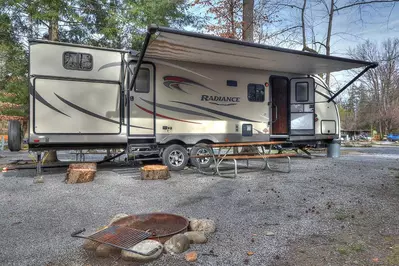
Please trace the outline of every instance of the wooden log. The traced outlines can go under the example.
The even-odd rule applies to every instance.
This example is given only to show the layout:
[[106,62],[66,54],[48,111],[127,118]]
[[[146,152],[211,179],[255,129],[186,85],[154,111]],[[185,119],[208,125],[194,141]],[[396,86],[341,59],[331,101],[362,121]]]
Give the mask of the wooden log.
[[144,180],[151,180],[166,179],[170,178],[170,174],[167,166],[161,165],[147,165],[141,168],[141,179]]
[[76,164],[70,164],[68,169],[67,170],[65,181],[67,184],[82,183],[89,182],[93,181],[96,174],[96,172],[97,168],[95,163],[78,163]]

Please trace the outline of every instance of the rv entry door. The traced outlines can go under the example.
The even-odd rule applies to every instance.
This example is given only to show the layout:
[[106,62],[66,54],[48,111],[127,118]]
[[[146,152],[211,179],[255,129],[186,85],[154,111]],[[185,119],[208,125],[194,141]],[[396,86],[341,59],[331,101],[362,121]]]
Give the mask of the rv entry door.
[[288,138],[289,129],[288,126],[289,87],[289,79],[285,77],[275,76],[270,76],[270,98],[269,107],[271,110],[270,114],[271,114],[270,120],[271,122],[271,138]]
[[[155,97],[155,68],[153,64],[147,63],[142,63],[136,81],[132,91],[129,91],[128,99],[129,99],[128,111],[129,117],[128,116],[129,126],[129,138],[150,138],[155,138],[155,116],[156,112]],[[129,65],[130,70],[129,73],[128,85],[132,79],[132,72],[134,74],[136,62],[132,60]]]
[[290,80],[291,86],[290,109],[290,123],[291,135],[295,136],[304,135],[315,135],[315,119],[314,115],[315,109],[315,84],[313,78],[294,78]]

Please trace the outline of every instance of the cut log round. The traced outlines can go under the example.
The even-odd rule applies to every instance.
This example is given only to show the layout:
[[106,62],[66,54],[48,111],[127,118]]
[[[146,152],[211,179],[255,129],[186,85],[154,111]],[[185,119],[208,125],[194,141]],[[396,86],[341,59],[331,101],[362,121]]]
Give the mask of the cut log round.
[[147,165],[141,168],[141,179],[144,180],[149,180],[166,179],[170,178],[170,174],[167,166],[161,165]]
[[68,184],[81,183],[89,182],[93,181],[96,173],[97,168],[95,163],[79,163],[77,164],[73,164],[69,165],[69,167],[67,171],[65,182]]

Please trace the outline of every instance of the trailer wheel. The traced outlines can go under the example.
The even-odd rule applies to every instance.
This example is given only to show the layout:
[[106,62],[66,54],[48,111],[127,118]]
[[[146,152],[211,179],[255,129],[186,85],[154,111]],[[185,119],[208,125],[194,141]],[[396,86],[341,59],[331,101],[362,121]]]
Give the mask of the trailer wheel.
[[[199,168],[199,164],[201,164],[201,168],[207,168],[211,166],[212,162],[212,157],[210,156],[211,157],[201,158],[190,158],[190,163],[194,166],[198,168]],[[209,155],[211,154],[208,147],[207,147],[199,145],[198,146],[194,146],[191,150],[190,154],[191,156],[198,155]]]
[[10,120],[12,121],[8,121],[8,147],[10,151],[19,151],[21,150],[22,132],[21,128],[21,124],[19,121],[15,120]]
[[183,170],[186,166],[188,162],[189,156],[187,150],[183,146],[176,144],[174,144],[169,146],[164,150],[162,154],[163,164],[167,166],[170,171],[178,171]]

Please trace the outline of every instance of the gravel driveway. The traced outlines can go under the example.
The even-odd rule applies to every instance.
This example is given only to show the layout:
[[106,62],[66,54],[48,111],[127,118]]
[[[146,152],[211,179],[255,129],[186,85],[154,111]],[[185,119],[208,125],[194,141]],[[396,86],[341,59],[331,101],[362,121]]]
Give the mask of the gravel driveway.
[[[81,249],[82,239],[73,238],[69,235],[76,229],[85,228],[88,232],[108,223],[115,213],[126,213],[169,212],[189,217],[208,218],[216,220],[217,231],[205,245],[193,245],[190,250],[198,251],[198,260],[195,264],[186,262],[183,255],[164,255],[156,261],[147,265],[371,265],[399,265],[399,148],[395,148],[388,156],[358,151],[354,154],[347,152],[337,159],[319,157],[312,159],[296,158],[292,159],[292,173],[286,174],[255,171],[240,174],[237,179],[230,179],[201,175],[192,170],[172,174],[172,178],[165,181],[141,181],[134,170],[122,174],[106,169],[99,171],[94,182],[85,184],[67,185],[63,183],[64,173],[46,174],[44,184],[33,184],[32,172],[6,173],[0,176],[0,265],[132,265],[116,259],[98,259]],[[275,236],[266,236],[266,232],[273,232]],[[249,251],[255,253],[251,256],[246,255]]]

